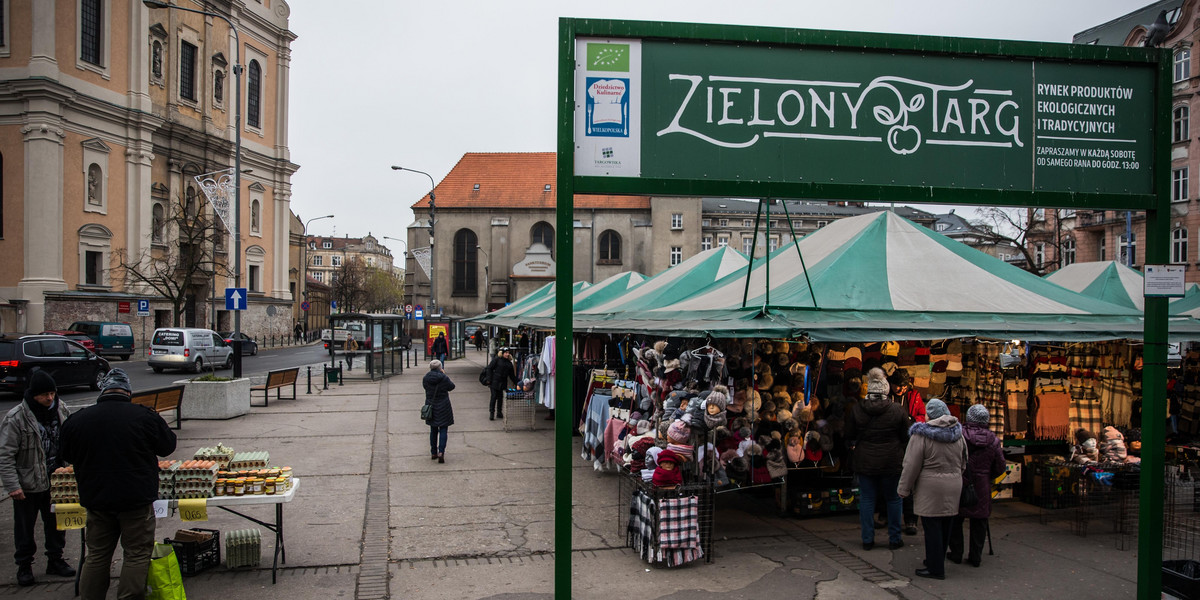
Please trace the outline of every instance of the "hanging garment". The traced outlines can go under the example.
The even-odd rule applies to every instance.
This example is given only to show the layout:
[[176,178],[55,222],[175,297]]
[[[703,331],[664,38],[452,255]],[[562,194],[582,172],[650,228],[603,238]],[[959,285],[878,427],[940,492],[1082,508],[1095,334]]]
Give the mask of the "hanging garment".
[[550,409],[554,409],[556,404],[554,378],[556,370],[555,362],[555,337],[547,336],[545,340],[538,364],[542,375],[539,379],[539,402]]
[[1035,419],[1035,433],[1038,439],[1067,440],[1070,436],[1070,425],[1069,416],[1070,396],[1067,392],[1055,391],[1047,391],[1036,394],[1037,408]]
[[603,460],[603,438],[604,430],[610,418],[610,410],[606,391],[603,399],[598,397],[588,404],[588,410],[585,416],[583,432],[583,447],[582,458],[588,461]]
[[627,530],[627,545],[636,551],[642,559],[652,563],[655,562],[654,551],[654,505],[651,497],[641,490],[635,490],[632,495]]
[[676,567],[698,559],[704,555],[700,546],[698,497],[693,496],[681,498],[665,498],[660,501],[658,529],[658,545],[661,551],[662,558],[667,567]]

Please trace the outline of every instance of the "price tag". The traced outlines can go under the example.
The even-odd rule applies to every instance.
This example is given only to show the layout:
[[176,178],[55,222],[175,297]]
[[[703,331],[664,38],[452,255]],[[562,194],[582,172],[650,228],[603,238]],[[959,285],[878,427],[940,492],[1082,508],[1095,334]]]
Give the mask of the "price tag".
[[180,499],[178,502],[178,511],[182,521],[204,521],[208,520],[207,513],[207,498],[194,498],[192,499]]
[[153,507],[155,518],[167,518],[169,515],[169,504],[167,500],[157,500],[153,502]]
[[81,529],[86,526],[86,510],[79,503],[63,503],[54,505],[57,529],[62,530]]

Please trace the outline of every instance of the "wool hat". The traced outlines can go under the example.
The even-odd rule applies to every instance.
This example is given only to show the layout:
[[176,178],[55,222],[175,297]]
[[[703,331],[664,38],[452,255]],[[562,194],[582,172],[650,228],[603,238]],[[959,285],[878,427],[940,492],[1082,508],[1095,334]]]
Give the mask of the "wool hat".
[[101,386],[101,394],[114,390],[122,390],[128,393],[132,393],[131,383],[126,373],[121,368],[113,368],[106,375]]
[[1107,426],[1103,431],[1103,433],[1105,440],[1110,442],[1113,441],[1123,440],[1123,437],[1119,430],[1112,426]]
[[707,407],[716,407],[722,415],[726,411],[728,404],[728,388],[723,385],[716,385],[704,400],[707,413]]
[[974,404],[967,409],[966,422],[970,424],[976,424],[985,425],[989,423],[990,415],[985,406],[981,404]]
[[872,394],[887,395],[890,391],[890,385],[883,370],[879,368],[872,368],[867,375],[867,393]]
[[688,442],[691,436],[691,428],[689,424],[682,420],[678,419],[671,423],[667,431],[667,437],[670,442],[678,444],[684,444]]
[[47,393],[53,393],[57,391],[56,384],[52,376],[48,373],[40,369],[31,372],[28,387],[31,396],[35,396]]
[[934,398],[926,402],[926,414],[928,420],[932,420],[951,414],[946,404],[941,399]]

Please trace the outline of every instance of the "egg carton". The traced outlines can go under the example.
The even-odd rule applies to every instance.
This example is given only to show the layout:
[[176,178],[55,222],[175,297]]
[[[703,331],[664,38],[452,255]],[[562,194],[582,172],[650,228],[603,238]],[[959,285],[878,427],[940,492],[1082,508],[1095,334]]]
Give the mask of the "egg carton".
[[237,452],[228,466],[229,470],[246,469],[255,469],[269,467],[269,452],[265,451],[254,451],[252,452]]
[[218,462],[221,469],[225,469],[233,461],[235,454],[234,450],[221,444],[214,447],[204,447],[197,450],[193,456],[194,459],[201,460],[212,460]]
[[218,464],[214,464],[207,468],[193,467],[184,468],[180,467],[174,470],[174,477],[176,481],[198,479],[202,480],[215,481],[219,468]]
[[209,498],[214,496],[213,488],[211,487],[201,489],[185,489],[181,490],[177,488],[174,494],[175,499]]
[[54,504],[79,503],[79,496],[76,494],[62,494],[58,495],[51,493],[51,503]]

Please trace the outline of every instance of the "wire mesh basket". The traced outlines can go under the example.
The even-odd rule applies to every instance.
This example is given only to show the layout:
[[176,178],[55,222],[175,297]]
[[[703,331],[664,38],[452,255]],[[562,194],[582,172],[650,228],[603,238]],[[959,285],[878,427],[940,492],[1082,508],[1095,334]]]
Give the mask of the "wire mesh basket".
[[536,407],[535,393],[518,390],[507,390],[505,394],[504,407],[504,428],[506,432],[516,430],[533,430]]

